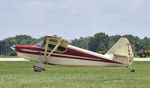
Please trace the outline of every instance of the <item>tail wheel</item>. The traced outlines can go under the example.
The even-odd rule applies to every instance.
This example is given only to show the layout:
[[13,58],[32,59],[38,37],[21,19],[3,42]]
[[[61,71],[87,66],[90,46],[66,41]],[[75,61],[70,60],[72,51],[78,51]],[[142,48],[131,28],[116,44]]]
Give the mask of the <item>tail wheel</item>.
[[135,70],[133,69],[131,69],[131,72],[135,72]]
[[134,69],[129,66],[126,67],[132,72],[135,72],[135,69]]

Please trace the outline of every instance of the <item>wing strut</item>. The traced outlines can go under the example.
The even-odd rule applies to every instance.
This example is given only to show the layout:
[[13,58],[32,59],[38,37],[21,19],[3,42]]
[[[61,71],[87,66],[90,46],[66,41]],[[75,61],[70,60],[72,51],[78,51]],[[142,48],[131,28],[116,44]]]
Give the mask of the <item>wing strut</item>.
[[53,52],[57,50],[59,45],[60,45],[61,41],[61,39],[57,39],[57,41],[56,45],[51,51],[48,55],[47,57],[48,49],[48,45],[51,44],[50,39],[46,39],[46,43],[45,48],[44,56],[43,60],[46,60],[48,63],[48,57],[50,57],[51,56]]

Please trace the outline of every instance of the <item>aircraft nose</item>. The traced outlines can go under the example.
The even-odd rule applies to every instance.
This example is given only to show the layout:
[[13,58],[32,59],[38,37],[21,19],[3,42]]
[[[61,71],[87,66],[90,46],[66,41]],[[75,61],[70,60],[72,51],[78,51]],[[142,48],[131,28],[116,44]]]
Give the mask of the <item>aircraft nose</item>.
[[16,45],[12,45],[11,48],[13,50],[17,49],[16,48]]

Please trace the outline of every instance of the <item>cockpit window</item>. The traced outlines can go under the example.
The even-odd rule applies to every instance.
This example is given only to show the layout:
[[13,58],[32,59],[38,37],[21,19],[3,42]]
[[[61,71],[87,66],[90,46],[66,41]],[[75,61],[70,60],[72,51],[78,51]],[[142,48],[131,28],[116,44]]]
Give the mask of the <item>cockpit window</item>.
[[[34,45],[40,48],[43,48],[44,50],[45,45],[44,40],[42,40],[38,42]],[[56,51],[57,52],[64,52],[68,49],[67,48],[60,46],[59,45]],[[49,50],[53,50],[54,49],[56,45],[50,44],[48,44],[48,48]]]

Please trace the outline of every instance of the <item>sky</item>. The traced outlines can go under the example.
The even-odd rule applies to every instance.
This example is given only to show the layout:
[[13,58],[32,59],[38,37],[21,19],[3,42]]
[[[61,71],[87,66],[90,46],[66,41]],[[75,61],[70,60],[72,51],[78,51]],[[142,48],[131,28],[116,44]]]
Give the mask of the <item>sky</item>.
[[138,37],[142,38],[146,37],[150,37],[150,4],[149,6],[150,0],[0,0],[0,40],[2,40],[9,37],[14,37],[15,35],[19,35],[24,34],[29,35],[35,38],[38,38],[47,35],[55,35],[60,36],[65,39],[71,40],[77,38],[91,36],[99,32],[103,32],[109,35],[114,35],[118,34],[120,35],[131,34]]

